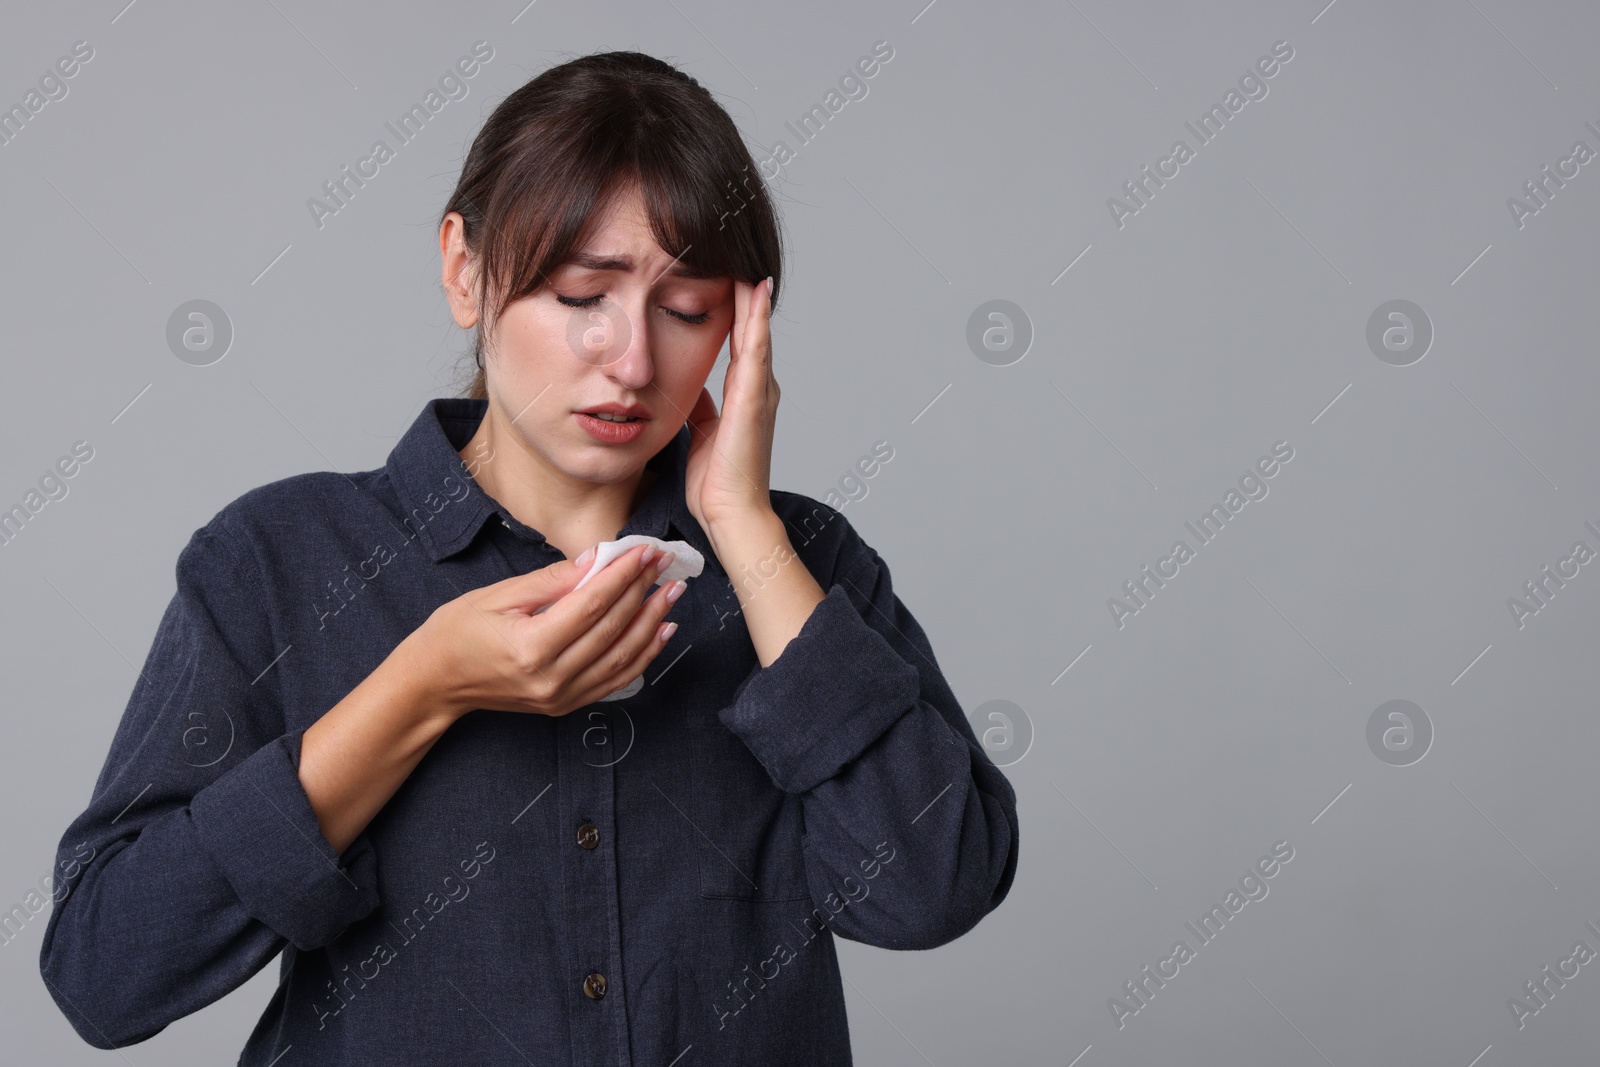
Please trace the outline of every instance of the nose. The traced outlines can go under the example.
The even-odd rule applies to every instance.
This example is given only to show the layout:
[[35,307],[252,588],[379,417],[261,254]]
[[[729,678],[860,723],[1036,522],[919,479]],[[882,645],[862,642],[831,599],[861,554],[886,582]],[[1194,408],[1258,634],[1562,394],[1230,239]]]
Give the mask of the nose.
[[598,362],[602,370],[620,385],[632,391],[642,390],[652,381],[654,374],[648,314],[642,297],[624,304],[614,303],[608,306],[609,344]]

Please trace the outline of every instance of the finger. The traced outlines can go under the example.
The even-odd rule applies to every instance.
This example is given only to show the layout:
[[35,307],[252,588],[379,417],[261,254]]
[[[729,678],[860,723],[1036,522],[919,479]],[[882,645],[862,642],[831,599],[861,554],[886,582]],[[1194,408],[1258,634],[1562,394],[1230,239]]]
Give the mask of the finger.
[[647,599],[629,623],[622,636],[578,675],[576,680],[581,690],[593,689],[592,702],[628,684],[637,677],[664,647],[670,636],[662,637],[663,619],[675,604],[667,599],[667,594],[676,582],[667,582]]
[[[622,576],[615,594],[607,597],[604,608],[596,615],[579,616],[578,625],[583,628],[552,656],[550,663],[555,675],[565,677],[576,675],[590,663],[604,654],[621,635],[638,609],[648,589],[658,580],[660,557],[653,557],[641,566],[642,551],[616,572]],[[606,576],[614,583],[617,579],[608,566]],[[581,597],[589,590],[586,586],[575,595]],[[589,584],[597,584],[602,576],[596,576]]]
[[615,645],[622,639],[640,610],[650,587],[659,581],[663,556],[649,561],[601,617],[585,632],[571,642],[554,660],[554,670],[564,676],[577,676],[592,664],[607,662]]
[[592,566],[593,548],[578,557],[590,556],[581,568],[575,561],[564,559],[545,567],[489,584],[476,591],[475,605],[485,611],[513,611],[530,615],[557,602],[574,588]]
[[762,425],[767,422],[769,409],[773,406],[776,382],[773,371],[772,347],[770,319],[772,310],[767,283],[765,278],[753,287],[751,311],[745,332],[739,392],[742,396],[741,404],[748,403],[749,418]]
[[750,307],[754,286],[735,278],[735,312],[734,321],[730,334],[730,362],[736,366],[745,349],[745,335],[747,331],[750,314]]
[[749,349],[762,371],[763,385],[770,381],[771,365],[771,336],[770,319],[772,308],[767,288],[767,284],[765,279],[755,287],[756,293],[753,299],[753,312],[749,329],[751,335]]
[[[639,574],[639,563],[647,551],[653,551],[653,546],[645,545],[631,548],[621,556],[614,559],[592,577],[581,590],[575,590],[555,601],[539,618],[536,633],[537,659],[548,667],[575,641],[580,640],[598,620],[602,619]],[[650,568],[653,572],[653,557]]]

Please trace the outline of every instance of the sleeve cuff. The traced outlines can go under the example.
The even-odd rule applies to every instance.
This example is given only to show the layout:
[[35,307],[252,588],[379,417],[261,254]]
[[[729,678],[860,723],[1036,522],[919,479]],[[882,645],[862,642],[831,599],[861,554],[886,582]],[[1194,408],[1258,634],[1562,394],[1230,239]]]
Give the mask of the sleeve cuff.
[[192,798],[189,812],[201,842],[248,912],[302,950],[313,950],[329,943],[352,923],[372,912],[379,904],[376,852],[363,832],[341,858],[323,834],[298,777],[300,735],[297,731],[268,743]]
[[883,636],[866,623],[841,584],[835,582],[773,664],[753,671],[738,687],[730,704],[719,712],[719,720],[747,745],[780,790],[801,794],[832,777],[868,747],[917,702],[921,682],[917,670],[898,655]]

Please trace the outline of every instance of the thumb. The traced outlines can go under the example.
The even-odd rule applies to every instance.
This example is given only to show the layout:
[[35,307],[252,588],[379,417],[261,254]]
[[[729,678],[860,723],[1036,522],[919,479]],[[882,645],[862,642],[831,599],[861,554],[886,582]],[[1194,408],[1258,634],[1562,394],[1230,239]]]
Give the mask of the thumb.
[[497,591],[493,601],[482,606],[495,610],[511,611],[531,615],[540,613],[575,588],[587,573],[595,557],[596,546],[592,546],[573,560],[563,559],[545,567],[507,579],[490,587]]

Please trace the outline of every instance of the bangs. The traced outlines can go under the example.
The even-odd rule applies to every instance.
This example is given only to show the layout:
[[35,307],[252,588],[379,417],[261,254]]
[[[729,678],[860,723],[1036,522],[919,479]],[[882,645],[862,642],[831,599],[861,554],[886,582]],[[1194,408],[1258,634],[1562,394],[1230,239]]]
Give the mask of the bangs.
[[[682,157],[669,154],[644,162],[637,171],[620,183],[614,197],[632,188],[641,195],[656,243],[696,277],[731,277],[753,283],[764,277],[758,264],[747,253],[751,243],[730,222],[738,219],[755,193],[743,187],[752,181],[753,174],[747,166],[742,174],[719,175],[721,180],[710,184]],[[754,180],[761,196],[765,195],[758,178]]]
[[753,284],[767,276],[767,234],[761,233],[761,223],[773,214],[764,186],[748,159],[735,168],[679,124],[633,113],[620,122],[599,122],[589,131],[574,131],[567,144],[543,164],[502,185],[503,209],[504,224],[483,234],[487,292],[503,294],[497,301],[485,296],[493,320],[511,303],[541,289],[555,271],[583,251],[614,208],[631,193],[638,193],[655,242],[694,278],[730,277]]

